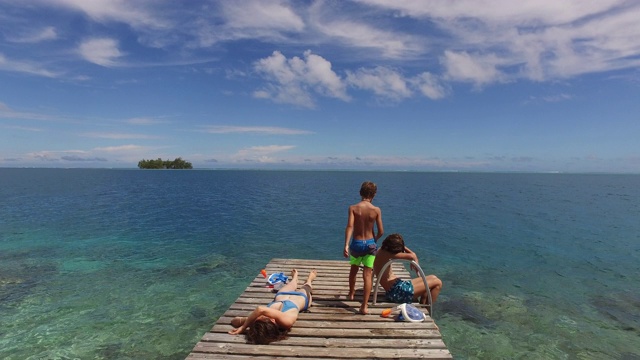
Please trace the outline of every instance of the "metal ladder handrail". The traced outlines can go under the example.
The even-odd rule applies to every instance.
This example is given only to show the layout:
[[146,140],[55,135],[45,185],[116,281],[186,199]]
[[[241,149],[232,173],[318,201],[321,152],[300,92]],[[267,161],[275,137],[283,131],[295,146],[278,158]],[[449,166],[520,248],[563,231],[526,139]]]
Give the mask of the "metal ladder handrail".
[[385,273],[386,269],[394,262],[405,262],[409,263],[414,266],[417,270],[424,283],[426,291],[428,302],[427,306],[428,308],[429,314],[433,319],[433,304],[431,294],[426,277],[422,269],[418,263],[414,260],[402,259],[390,259],[382,268],[380,272],[376,276],[376,282],[374,288],[373,301],[373,305],[377,305],[377,299],[378,291],[380,280],[381,275]]

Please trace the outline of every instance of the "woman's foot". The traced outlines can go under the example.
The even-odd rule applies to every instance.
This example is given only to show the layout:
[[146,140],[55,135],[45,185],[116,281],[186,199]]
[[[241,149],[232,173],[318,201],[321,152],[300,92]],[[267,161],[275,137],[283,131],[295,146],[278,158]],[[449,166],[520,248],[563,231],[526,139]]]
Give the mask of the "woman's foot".
[[351,291],[349,291],[348,298],[351,301],[353,301],[355,297],[355,290]]
[[311,285],[312,281],[317,277],[317,271],[318,270],[314,269],[309,273],[309,275],[305,283]]
[[291,282],[296,283],[297,283],[298,277],[298,273],[297,268],[296,270],[295,268],[291,270],[292,278]]

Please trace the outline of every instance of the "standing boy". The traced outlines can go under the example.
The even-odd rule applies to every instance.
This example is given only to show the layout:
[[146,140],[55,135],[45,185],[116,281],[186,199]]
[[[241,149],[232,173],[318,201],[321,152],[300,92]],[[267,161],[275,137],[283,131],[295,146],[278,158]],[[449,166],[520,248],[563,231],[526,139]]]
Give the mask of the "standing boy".
[[[376,243],[378,239],[382,237],[384,232],[380,208],[372,205],[372,201],[376,194],[377,190],[377,186],[371,182],[367,181],[361,184],[360,192],[361,198],[360,202],[349,207],[348,222],[345,231],[345,244],[343,255],[350,258],[349,291],[349,300],[353,300],[355,295],[355,287],[356,277],[359,270],[359,266],[363,264],[363,277],[364,285],[363,300],[360,310],[361,314],[368,314],[368,303],[372,287],[372,271],[374,264],[377,247]],[[377,228],[377,232],[374,237],[374,224]]]

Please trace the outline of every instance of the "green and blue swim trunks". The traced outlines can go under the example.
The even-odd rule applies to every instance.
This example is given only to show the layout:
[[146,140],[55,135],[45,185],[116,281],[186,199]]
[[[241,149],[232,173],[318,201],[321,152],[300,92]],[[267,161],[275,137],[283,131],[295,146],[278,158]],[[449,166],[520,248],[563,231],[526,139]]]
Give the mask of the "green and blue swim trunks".
[[376,252],[377,254],[377,246],[374,238],[366,240],[360,240],[352,239],[350,243],[349,249],[350,255],[350,265],[360,266],[361,263],[364,267],[373,268]]
[[398,278],[391,287],[386,293],[386,298],[390,301],[396,303],[412,303],[414,296],[414,288],[411,280],[402,280]]

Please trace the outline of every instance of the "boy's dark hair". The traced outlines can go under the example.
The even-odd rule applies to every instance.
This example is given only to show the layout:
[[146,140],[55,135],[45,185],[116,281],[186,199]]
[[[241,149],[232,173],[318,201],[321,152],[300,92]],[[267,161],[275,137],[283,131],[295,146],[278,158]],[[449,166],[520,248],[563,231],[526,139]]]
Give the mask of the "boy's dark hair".
[[362,183],[360,190],[360,194],[362,198],[369,199],[373,199],[376,194],[377,190],[377,187],[375,183],[368,181],[366,181]]
[[288,329],[283,329],[269,319],[267,318],[259,318],[247,329],[246,334],[247,342],[251,344],[259,344],[266,345],[274,341],[278,341],[287,338]]
[[398,233],[394,233],[386,237],[379,249],[387,251],[393,254],[404,252],[405,244],[402,236]]

